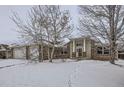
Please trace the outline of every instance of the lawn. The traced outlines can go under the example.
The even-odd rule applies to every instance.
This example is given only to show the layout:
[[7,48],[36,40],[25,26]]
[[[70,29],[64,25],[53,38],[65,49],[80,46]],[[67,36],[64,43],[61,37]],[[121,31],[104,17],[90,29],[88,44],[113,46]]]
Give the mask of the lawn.
[[[121,67],[113,65],[106,61],[90,60],[80,60],[82,61],[71,60],[69,59],[64,62],[60,59],[58,60],[54,60],[53,63],[50,63],[46,61],[43,63],[30,63],[26,60],[19,60],[13,59],[10,59],[6,60],[0,60],[0,86],[5,86],[5,87],[9,86],[13,87],[14,86],[20,86],[29,87],[33,86],[44,87],[85,87],[99,87],[103,86],[108,87],[112,87],[117,86],[115,87],[124,86],[124,68],[123,66]],[[122,60],[120,60],[116,62],[117,64],[124,65],[124,61]]]

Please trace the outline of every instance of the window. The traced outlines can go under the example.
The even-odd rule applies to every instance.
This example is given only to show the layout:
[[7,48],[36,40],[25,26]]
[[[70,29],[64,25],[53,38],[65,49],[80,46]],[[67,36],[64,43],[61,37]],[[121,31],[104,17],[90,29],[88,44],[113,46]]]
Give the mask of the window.
[[68,52],[67,48],[64,48],[61,53],[62,54],[67,54],[67,50]]
[[79,43],[77,43],[76,46],[81,46],[81,44]]
[[97,47],[97,54],[102,54],[102,47]]
[[61,54],[67,54],[67,51],[62,51]]
[[97,47],[97,54],[109,55],[108,54],[110,53],[109,48],[105,47]]
[[109,54],[109,49],[105,47],[104,48],[104,54]]
[[81,46],[82,44],[82,42],[80,41],[76,41],[76,46]]

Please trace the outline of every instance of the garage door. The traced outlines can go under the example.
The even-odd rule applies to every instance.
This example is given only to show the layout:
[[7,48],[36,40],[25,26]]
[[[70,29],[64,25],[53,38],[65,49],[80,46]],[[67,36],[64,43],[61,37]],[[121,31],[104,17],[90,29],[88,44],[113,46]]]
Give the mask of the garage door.
[[124,59],[124,54],[118,54],[118,58],[123,59]]
[[17,47],[19,48],[14,48],[14,58],[21,59],[26,59],[26,48],[24,47]]

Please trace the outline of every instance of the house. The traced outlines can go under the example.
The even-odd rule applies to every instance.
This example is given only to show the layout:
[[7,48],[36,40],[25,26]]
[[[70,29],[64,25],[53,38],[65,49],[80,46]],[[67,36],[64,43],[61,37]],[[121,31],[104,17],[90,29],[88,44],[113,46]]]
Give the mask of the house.
[[[102,45],[89,37],[82,37],[78,38],[71,38],[69,42],[61,46],[55,46],[55,49],[53,57],[54,59],[65,58],[82,59],[87,59],[104,60],[109,60],[110,58],[110,52],[109,45],[105,44],[107,45]],[[26,59],[38,59],[38,58],[41,53],[39,52],[39,48],[42,46],[39,44],[37,44],[33,43],[35,44],[31,44],[19,45],[13,46],[13,53],[12,51],[13,58]],[[43,44],[43,55],[44,59],[48,59],[48,46],[47,44]],[[50,51],[53,49],[51,48],[53,47],[49,46]],[[116,58],[118,58],[118,54],[117,53]]]
[[0,44],[0,59],[12,58],[12,54],[11,49],[9,46],[9,45],[4,44]]

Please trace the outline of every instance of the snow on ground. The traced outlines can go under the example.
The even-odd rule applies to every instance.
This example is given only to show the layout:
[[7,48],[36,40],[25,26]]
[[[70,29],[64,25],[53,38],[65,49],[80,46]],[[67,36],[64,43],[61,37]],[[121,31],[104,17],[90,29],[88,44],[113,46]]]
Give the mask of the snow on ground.
[[[101,86],[105,86],[105,87],[109,86],[111,87],[116,86],[116,87],[120,86],[124,86],[124,67],[121,67],[113,65],[108,62],[92,60],[80,60],[82,61],[70,60],[71,59],[65,60],[68,62],[61,62],[64,61],[60,59],[58,60],[54,60],[53,64],[46,61],[44,63],[40,63],[34,64],[36,63],[31,63],[27,64],[28,61],[24,60],[9,59],[7,60],[0,60],[0,67],[4,66],[5,68],[1,68],[0,71],[0,86],[30,86],[49,87],[66,87],[70,86],[75,87],[86,87],[90,86],[94,87],[97,86],[97,87]],[[118,64],[124,65],[124,61],[123,60],[119,60]],[[5,67],[5,66],[10,65],[14,65],[12,64],[16,64],[16,65],[9,67]]]
[[8,66],[12,66],[22,64],[28,62],[24,60],[23,61],[21,60],[16,60],[16,61],[12,59],[5,59],[7,60],[0,59],[0,68]]

